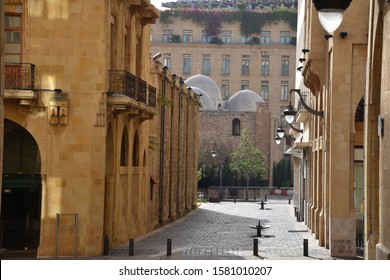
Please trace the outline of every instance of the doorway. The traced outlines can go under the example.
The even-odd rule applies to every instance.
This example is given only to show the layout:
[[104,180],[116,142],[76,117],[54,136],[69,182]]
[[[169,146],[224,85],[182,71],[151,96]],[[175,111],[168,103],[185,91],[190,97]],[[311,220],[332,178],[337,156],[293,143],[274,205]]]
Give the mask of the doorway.
[[29,132],[23,127],[12,121],[5,119],[4,124],[3,174],[2,187],[1,210],[1,221],[2,225],[1,238],[1,248],[16,250],[21,249],[33,249],[39,247],[41,214],[41,196],[42,192],[41,173],[41,159],[38,144]]

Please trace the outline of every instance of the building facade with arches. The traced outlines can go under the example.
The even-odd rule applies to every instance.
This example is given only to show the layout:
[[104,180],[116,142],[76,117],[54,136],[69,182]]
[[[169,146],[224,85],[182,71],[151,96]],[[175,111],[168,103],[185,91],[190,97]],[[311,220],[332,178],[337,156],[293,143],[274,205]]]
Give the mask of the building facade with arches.
[[[37,257],[92,256],[102,255],[105,239],[111,248],[128,242],[129,238],[134,238],[174,219],[161,214],[174,197],[170,200],[166,199],[165,192],[160,191],[161,182],[159,178],[160,162],[153,161],[159,154],[161,146],[165,146],[166,138],[156,139],[150,134],[160,135],[159,119],[166,104],[162,102],[162,70],[152,71],[149,49],[150,26],[160,14],[148,0],[137,1],[48,1],[6,0],[0,8],[5,24],[2,28],[2,51],[1,85],[4,90],[4,107],[0,99],[0,117],[4,117],[4,127],[2,153],[2,198],[1,202],[2,248],[36,250]],[[196,176],[186,176],[185,181],[186,202],[179,212],[182,216],[194,207],[196,196]],[[182,95],[188,95],[188,106],[192,111],[192,121],[182,125],[196,127],[199,104],[196,96],[184,90]],[[191,171],[198,154],[194,152],[188,161],[182,159],[181,164]],[[186,146],[188,151],[197,151],[197,138],[191,134],[191,146]],[[166,136],[170,133],[171,126],[166,126]],[[167,170],[177,169],[172,165]]]
[[297,111],[296,122],[300,123],[304,130],[303,136],[300,141],[296,141],[289,151],[293,155],[295,167],[294,202],[299,220],[304,221],[321,246],[329,248],[332,256],[343,258],[390,259],[390,235],[389,202],[388,170],[387,127],[386,122],[388,118],[387,88],[389,73],[387,62],[389,57],[388,34],[388,21],[390,5],[387,1],[377,1],[353,0],[344,13],[344,18],[339,28],[333,34],[327,34],[321,25],[313,1],[309,0],[298,1],[298,21],[297,56],[305,59],[301,73],[296,78],[296,89],[302,93],[307,104],[319,114],[309,112],[303,105],[295,90]]

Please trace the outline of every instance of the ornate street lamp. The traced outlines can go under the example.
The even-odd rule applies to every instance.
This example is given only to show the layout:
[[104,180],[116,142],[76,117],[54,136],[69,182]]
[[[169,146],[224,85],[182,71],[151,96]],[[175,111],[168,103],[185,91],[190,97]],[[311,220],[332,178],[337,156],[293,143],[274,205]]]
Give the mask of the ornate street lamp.
[[319,19],[322,26],[328,33],[333,33],[340,25],[343,19],[343,15],[344,11],[348,8],[352,0],[313,0],[313,3],[316,9],[319,13]]
[[[301,101],[301,103],[306,110],[310,113],[316,116],[322,117],[323,119],[324,115],[324,112],[315,110],[308,106],[304,100],[303,95],[302,97],[301,90],[299,89],[291,89],[290,92],[290,96],[292,92],[296,92],[298,94]],[[295,117],[296,112],[291,104],[291,100],[290,103],[286,110],[285,109],[283,113],[284,113],[286,117],[286,121],[290,123],[289,121],[291,120],[291,116],[293,116]],[[291,122],[292,123],[293,121],[293,117]]]

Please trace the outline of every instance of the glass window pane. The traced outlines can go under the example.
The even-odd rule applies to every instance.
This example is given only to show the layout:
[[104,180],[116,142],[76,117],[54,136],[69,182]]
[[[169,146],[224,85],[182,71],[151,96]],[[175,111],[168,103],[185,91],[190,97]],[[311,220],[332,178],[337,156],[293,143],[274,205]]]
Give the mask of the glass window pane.
[[20,32],[6,32],[5,41],[8,42],[20,42],[20,38],[21,38]]
[[19,16],[5,16],[5,28],[20,28],[21,26],[21,17]]

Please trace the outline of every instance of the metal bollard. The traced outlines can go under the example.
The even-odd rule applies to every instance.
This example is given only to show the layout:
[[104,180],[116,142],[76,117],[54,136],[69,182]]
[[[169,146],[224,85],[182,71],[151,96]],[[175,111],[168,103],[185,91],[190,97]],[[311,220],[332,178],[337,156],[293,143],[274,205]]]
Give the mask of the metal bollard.
[[234,203],[236,203],[236,197],[234,197]]
[[134,256],[134,239],[129,239],[129,256]]
[[259,220],[257,228],[257,236],[260,237],[261,237],[261,227],[260,220]]
[[288,204],[291,204],[291,199],[289,197]]
[[308,252],[308,239],[303,239],[303,256],[307,256],[309,255]]
[[167,256],[170,256],[172,253],[172,239],[167,239]]
[[253,254],[254,256],[258,256],[258,239],[254,239],[253,242],[254,240],[253,245]]
[[103,249],[104,250],[103,255],[106,256],[109,254],[109,237],[106,235],[105,235],[103,240],[104,244]]
[[261,203],[261,210],[264,210],[264,202],[262,198]]
[[265,201],[267,201],[267,195],[265,195]]

